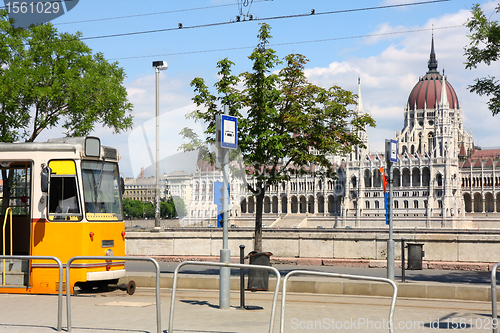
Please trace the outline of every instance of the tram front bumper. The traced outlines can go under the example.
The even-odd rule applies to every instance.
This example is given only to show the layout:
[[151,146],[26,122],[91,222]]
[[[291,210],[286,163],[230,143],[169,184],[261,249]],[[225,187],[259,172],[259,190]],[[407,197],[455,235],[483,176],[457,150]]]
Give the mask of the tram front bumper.
[[87,281],[96,281],[107,280],[118,279],[126,276],[126,272],[124,268],[121,270],[102,271],[96,272],[87,272]]

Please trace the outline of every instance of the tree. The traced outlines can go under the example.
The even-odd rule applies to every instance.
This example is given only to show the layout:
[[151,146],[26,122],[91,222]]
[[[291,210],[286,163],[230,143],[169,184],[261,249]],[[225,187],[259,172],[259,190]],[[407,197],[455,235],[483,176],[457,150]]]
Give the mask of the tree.
[[[336,154],[347,154],[356,145],[363,145],[357,133],[364,130],[366,125],[374,126],[374,120],[368,115],[358,116],[347,106],[355,104],[355,95],[336,86],[326,89],[309,83],[304,73],[307,60],[303,55],[289,54],[282,62],[268,45],[271,37],[269,24],[261,24],[258,36],[259,42],[249,58],[253,62],[252,70],[236,76],[231,73],[233,63],[226,58],[217,63],[219,80],[215,83],[216,94],[212,94],[202,78],[196,78],[191,82],[196,94],[193,100],[199,108],[188,115],[196,121],[205,121],[208,126],[205,132],[207,136],[205,143],[209,145],[215,143],[215,116],[220,113],[221,105],[228,105],[230,115],[238,117],[238,145],[247,175],[255,180],[255,185],[247,184],[248,190],[256,197],[256,213],[254,243],[254,251],[262,252],[262,222],[263,204],[267,186],[278,184],[300,174],[308,174],[320,177],[336,177],[327,155]],[[185,129],[180,133],[192,141],[181,147],[186,150],[194,149],[201,140],[191,131]],[[284,63],[284,68],[276,71],[276,67]],[[209,151],[205,145],[203,152]]]
[[187,215],[187,209],[184,201],[181,197],[177,196],[175,196],[172,198],[173,202],[175,211],[177,216],[181,218]]
[[147,201],[132,200],[129,198],[123,198],[123,202],[124,212],[126,216],[133,218],[137,218],[141,219],[146,218],[150,218],[155,216],[155,207],[151,202]]
[[8,19],[5,10],[0,12],[0,142],[24,141],[33,142],[43,130],[62,124],[67,136],[83,136],[89,134],[97,122],[118,132],[132,127],[131,105],[128,101],[126,89],[122,86],[125,76],[123,68],[119,67],[117,62],[109,63],[101,53],[92,54],[92,50],[80,40],[81,34],[58,33],[51,23],[33,26],[27,29],[13,28]]
[[[478,3],[471,8],[472,17],[468,19],[465,24],[469,29],[471,33],[467,35],[471,39],[469,46],[464,48],[467,59],[466,64],[467,69],[477,68],[478,64],[483,63],[489,66],[493,62],[500,60],[500,26],[497,21],[493,21],[488,19]],[[500,112],[500,82],[493,76],[489,76],[476,79],[474,85],[469,86],[469,90],[480,95],[491,96],[487,106],[494,116]],[[500,3],[496,8],[496,13],[500,13]]]

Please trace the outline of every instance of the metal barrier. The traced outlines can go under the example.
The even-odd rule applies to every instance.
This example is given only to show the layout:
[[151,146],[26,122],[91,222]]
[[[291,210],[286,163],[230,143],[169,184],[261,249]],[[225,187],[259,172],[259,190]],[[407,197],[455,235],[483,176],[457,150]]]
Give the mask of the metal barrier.
[[393,287],[393,294],[390,308],[389,317],[389,332],[393,333],[393,318],[397,296],[397,286],[392,280],[384,278],[373,277],[354,275],[335,273],[322,272],[301,270],[295,270],[288,273],[285,277],[283,281],[282,292],[282,302],[280,322],[280,333],[284,332],[285,303],[286,301],[286,290],[287,282],[290,277],[294,275],[309,275],[322,276],[342,278],[364,280],[374,281],[388,283]]
[[62,331],[62,307],[63,285],[63,265],[61,261],[57,257],[49,256],[24,256],[26,255],[21,256],[13,255],[5,256],[1,255],[0,258],[7,259],[16,259],[29,260],[33,259],[40,260],[51,260],[56,261],[59,267],[58,293],[58,312],[57,331]]
[[[8,213],[10,210],[10,255],[13,255],[13,240],[12,233],[13,235],[12,226],[12,210],[9,206],[6,210],[3,225],[3,249],[2,256],[5,256],[6,254],[5,244],[6,242],[5,238],[7,218],[9,216]],[[5,259],[3,259],[3,286],[7,285],[6,284],[5,279],[6,281],[6,274]]]
[[270,323],[269,328],[269,333],[273,333],[275,311],[276,309],[276,305],[279,292],[279,286],[281,275],[277,269],[273,267],[269,266],[265,266],[244,264],[220,263],[214,262],[206,262],[188,261],[184,261],[179,264],[174,271],[174,275],[172,287],[172,292],[170,309],[169,322],[169,326],[168,333],[173,333],[174,307],[178,273],[181,267],[188,265],[209,266],[225,267],[242,268],[256,269],[273,271],[276,275],[276,283],[273,300],[271,311]]
[[497,308],[497,302],[496,281],[496,275],[498,267],[500,266],[500,262],[498,262],[492,267],[491,276],[491,290],[492,312],[492,323],[493,333],[498,333],[498,327]]
[[156,260],[152,258],[144,257],[136,257],[114,256],[77,256],[72,258],[67,262],[66,267],[66,289],[67,295],[66,299],[67,309],[67,332],[71,332],[71,306],[70,299],[71,301],[70,293],[71,295],[70,286],[70,270],[72,262],[78,260],[104,260],[108,261],[113,260],[121,260],[144,261],[148,261],[152,262],[155,266],[156,270],[156,281],[155,285],[156,291],[156,307],[157,329],[157,333],[162,333],[161,329],[160,288],[160,268]]

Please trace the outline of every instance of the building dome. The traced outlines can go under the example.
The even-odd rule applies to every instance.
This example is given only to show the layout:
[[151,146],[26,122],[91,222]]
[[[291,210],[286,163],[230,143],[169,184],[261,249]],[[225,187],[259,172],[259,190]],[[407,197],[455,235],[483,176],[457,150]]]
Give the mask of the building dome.
[[[441,98],[442,75],[437,70],[437,62],[434,51],[434,43],[432,38],[431,52],[428,67],[429,70],[424,77],[420,78],[417,84],[413,88],[408,99],[408,106],[410,110],[427,109],[435,109]],[[459,104],[455,90],[447,80],[445,81],[446,87],[447,97],[450,109],[459,109]]]

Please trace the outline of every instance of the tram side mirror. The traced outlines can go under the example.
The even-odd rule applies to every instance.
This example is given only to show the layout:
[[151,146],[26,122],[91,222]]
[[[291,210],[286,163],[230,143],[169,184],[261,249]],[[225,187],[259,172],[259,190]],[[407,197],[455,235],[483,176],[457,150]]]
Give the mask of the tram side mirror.
[[50,182],[50,178],[51,170],[48,166],[44,166],[42,169],[41,178],[41,191],[44,193],[48,193],[49,186]]
[[123,197],[125,190],[125,186],[123,177],[120,177],[120,186],[121,194]]

